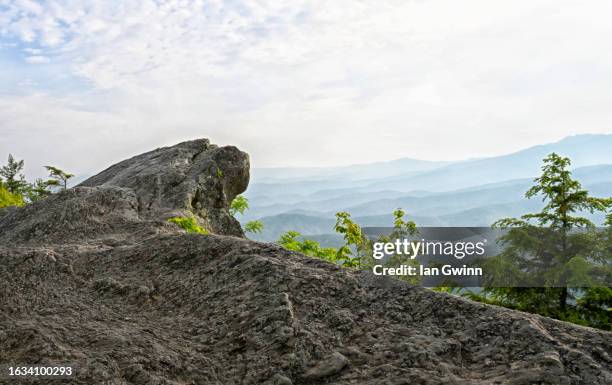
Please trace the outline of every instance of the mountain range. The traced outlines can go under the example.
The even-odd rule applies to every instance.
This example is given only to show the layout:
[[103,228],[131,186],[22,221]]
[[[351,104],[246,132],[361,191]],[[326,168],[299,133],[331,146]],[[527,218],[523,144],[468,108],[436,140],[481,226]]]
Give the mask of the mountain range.
[[[606,135],[580,135],[567,137],[557,142],[535,146],[514,153],[492,157],[451,162],[426,161],[404,157],[393,161],[339,167],[319,168],[281,168],[253,169],[251,183],[245,195],[249,199],[250,209],[239,219],[243,222],[255,219],[262,220],[265,231],[252,237],[259,240],[272,241],[285,231],[294,230],[327,244],[337,244],[338,238],[333,235],[334,213],[347,210],[362,226],[390,226],[392,222],[392,210],[401,207],[407,212],[407,216],[421,226],[487,226],[499,218],[524,214],[542,208],[541,199],[526,200],[523,195],[540,172],[543,157],[553,152],[571,158],[574,175],[593,196],[612,196],[612,134]],[[590,216],[596,222],[602,222],[603,215]]]

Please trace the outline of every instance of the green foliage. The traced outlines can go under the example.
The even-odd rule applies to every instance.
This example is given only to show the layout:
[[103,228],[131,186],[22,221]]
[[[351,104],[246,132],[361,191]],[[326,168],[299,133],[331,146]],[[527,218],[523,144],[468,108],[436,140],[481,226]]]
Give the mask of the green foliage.
[[[507,218],[497,221],[493,226],[509,230],[501,239],[503,250],[499,255],[486,261],[483,268],[490,273],[484,293],[474,298],[508,307],[609,330],[612,326],[610,315],[611,289],[600,284],[609,281],[612,274],[612,230],[599,231],[589,219],[579,216],[581,212],[607,212],[612,206],[612,199],[591,197],[578,181],[573,179],[569,170],[570,160],[553,153],[545,158],[541,176],[534,180],[534,185],[524,195],[529,199],[539,195],[546,204],[541,212],[523,215],[519,218]],[[593,287],[582,288],[578,285],[588,285]]]
[[301,234],[295,231],[289,231],[281,235],[277,243],[278,244],[286,249],[303,253],[303,254],[330,262],[336,263],[338,250],[334,248],[322,248],[318,242],[312,240],[304,239]]
[[57,187],[61,190],[66,190],[68,185],[68,180],[74,176],[74,174],[69,173],[62,170],[56,167],[52,166],[44,166],[49,172],[50,179],[46,183],[47,186]]
[[237,195],[232,201],[229,208],[229,213],[233,216],[234,216],[238,213],[242,215],[249,207],[248,199],[241,195]]
[[612,288],[608,287],[590,287],[583,290],[577,298],[576,305],[568,310],[563,319],[567,321],[583,325],[594,327],[605,330],[612,331]]
[[404,221],[405,212],[403,209],[399,208],[393,212],[394,220],[394,230],[391,236],[396,238],[409,236],[414,235],[418,232],[416,224],[414,221]]
[[[0,167],[0,181],[3,185],[5,190],[14,196],[10,199],[5,197],[5,203],[11,201],[13,206],[17,200],[20,204],[37,201],[51,194],[49,190],[49,185],[57,185],[60,183],[44,181],[38,178],[34,183],[28,183],[25,178],[22,172],[24,165],[24,160],[16,161],[12,154],[9,154],[8,161],[5,166]],[[64,173],[65,176],[71,177],[71,174]]]
[[168,219],[168,222],[175,223],[189,233],[194,233],[207,235],[208,231],[200,226],[199,225],[195,217],[192,216],[188,217],[175,217]]
[[27,187],[27,183],[23,174],[24,160],[16,161],[12,154],[9,154],[7,164],[4,166],[0,167],[0,181],[4,180],[4,185],[7,191],[12,194],[19,195],[23,194]]
[[257,220],[247,222],[244,226],[244,231],[248,233],[260,233],[263,231],[264,225],[261,221]]
[[586,218],[572,215],[577,212],[588,212],[593,213],[597,211],[606,212],[612,205],[612,198],[596,198],[589,196],[588,191],[583,189],[580,183],[573,179],[569,168],[572,162],[568,158],[552,153],[545,158],[541,176],[534,180],[535,184],[524,195],[529,199],[540,195],[546,204],[540,213],[522,215],[521,219],[507,218],[497,221],[493,226],[502,227],[522,227],[535,221],[537,225],[558,229],[568,230],[576,227],[591,228],[595,225]]
[[11,206],[24,206],[24,201],[21,195],[11,193],[5,186],[4,183],[0,183],[0,208]]
[[439,292],[444,292],[450,294],[457,294],[458,290],[458,288],[451,286],[440,286],[432,289],[433,290]]
[[372,248],[371,241],[367,238],[358,224],[353,221],[349,213],[345,212],[338,212],[336,215],[336,223],[334,227],[335,231],[343,236],[345,244],[337,250],[336,260],[344,266],[349,267],[364,268],[373,264],[372,253]]
[[[244,215],[245,211],[249,209],[248,199],[241,195],[237,195],[232,201],[230,205],[229,211],[232,216],[236,216],[236,214]],[[257,220],[247,222],[243,227],[243,230],[247,233],[260,233],[264,230],[264,225],[261,221]],[[217,169],[218,173],[221,172],[221,177],[222,175],[221,169]]]
[[39,178],[33,183],[28,185],[26,192],[26,197],[30,202],[34,202],[44,198],[50,195],[51,193],[48,182],[43,180]]
[[[393,231],[387,236],[380,236],[377,241],[380,242],[393,242],[397,239],[401,239],[410,237],[416,235],[418,232],[415,222],[404,220],[405,212],[403,209],[399,208],[393,211],[394,221]],[[419,263],[416,259],[412,259],[405,255],[392,254],[394,255],[388,255],[384,264],[385,267],[398,267],[402,265],[418,267]],[[395,278],[415,284],[419,284],[422,278],[419,276],[398,276]]]
[[[372,256],[372,243],[364,234],[361,227],[353,221],[349,213],[345,212],[338,212],[336,215],[336,222],[334,229],[337,233],[342,235],[344,240],[344,245],[338,248],[329,247],[327,248],[321,247],[319,243],[315,241],[303,238],[300,233],[293,231],[289,231],[281,235],[277,243],[287,249],[299,252],[349,268],[368,269],[374,265],[374,260]],[[394,230],[391,236],[395,237],[404,236],[406,233],[411,235],[416,233],[416,225],[411,221],[404,221],[404,211],[398,208],[394,213]],[[413,260],[405,263],[415,263]]]

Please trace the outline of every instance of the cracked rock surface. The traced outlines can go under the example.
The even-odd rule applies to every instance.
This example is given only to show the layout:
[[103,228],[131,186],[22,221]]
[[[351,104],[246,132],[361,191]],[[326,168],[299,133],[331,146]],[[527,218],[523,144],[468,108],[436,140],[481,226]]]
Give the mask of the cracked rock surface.
[[[216,147],[203,139],[153,151],[117,164],[75,188],[23,208],[0,210],[0,364],[78,364],[77,375],[70,380],[57,380],[53,383],[96,384],[279,384],[364,384],[368,385],[431,384],[612,384],[612,334],[533,315],[482,304],[416,287],[394,279],[346,269],[268,244],[243,239],[239,224],[227,213],[228,204],[248,183],[248,156],[233,147]],[[189,234],[166,221],[167,217],[192,213],[212,235]],[[15,384],[14,380],[0,379],[0,384]]]

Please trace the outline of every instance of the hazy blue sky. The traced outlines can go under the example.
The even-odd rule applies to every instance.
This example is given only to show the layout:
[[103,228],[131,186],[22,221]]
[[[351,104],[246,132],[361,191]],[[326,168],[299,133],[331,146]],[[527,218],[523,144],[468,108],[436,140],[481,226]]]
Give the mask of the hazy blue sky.
[[498,154],[580,133],[612,132],[612,22],[612,2],[605,0],[534,0],[306,1],[288,0],[144,1],[0,0],[0,157],[5,158],[9,151],[26,160],[30,174],[40,174],[42,164],[52,163],[79,173],[90,173],[137,152],[191,138],[208,137],[219,144],[234,144],[250,153],[255,166],[330,165],[365,162],[409,156],[426,159],[454,159]]

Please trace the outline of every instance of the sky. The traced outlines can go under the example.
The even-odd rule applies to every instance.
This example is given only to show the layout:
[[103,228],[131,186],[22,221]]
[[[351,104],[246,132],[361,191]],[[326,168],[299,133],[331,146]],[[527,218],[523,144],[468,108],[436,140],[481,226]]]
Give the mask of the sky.
[[88,176],[122,159],[154,148],[204,136],[221,145],[233,144],[249,153],[254,167],[342,165],[408,157],[433,160],[452,160],[496,155],[582,133],[612,133],[612,22],[612,2],[605,0],[400,0],[360,0],[309,1],[291,0],[174,0],[168,1],[0,0],[0,162],[10,153],[25,159],[28,176],[43,176],[42,165],[51,164]]

